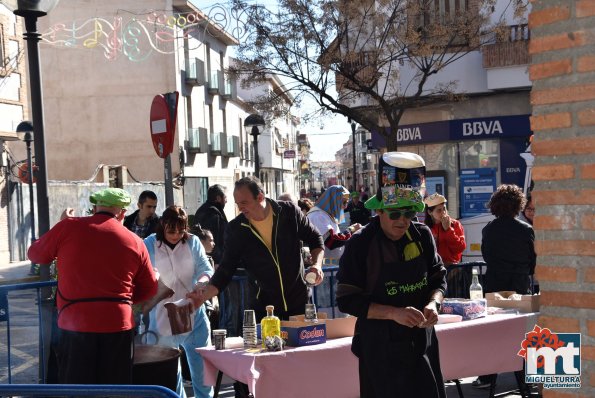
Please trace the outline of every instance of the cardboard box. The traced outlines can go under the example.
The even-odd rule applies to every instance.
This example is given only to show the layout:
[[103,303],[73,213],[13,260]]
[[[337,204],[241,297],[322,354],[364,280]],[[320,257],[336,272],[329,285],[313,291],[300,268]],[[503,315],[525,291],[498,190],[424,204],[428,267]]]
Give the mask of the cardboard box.
[[[354,335],[354,330],[357,319],[356,317],[350,316],[342,318],[327,318],[327,314],[323,312],[319,312],[318,315],[319,323],[323,323],[326,324],[326,336],[327,340],[345,337],[350,337]],[[289,321],[304,321],[304,315],[298,315],[289,317]]]
[[446,314],[454,314],[462,316],[463,321],[487,316],[487,308],[486,299],[478,299],[474,300],[454,298],[445,298],[442,303],[441,309],[441,313]]
[[314,323],[316,324],[298,321],[281,321],[281,335],[287,346],[295,347],[315,345],[325,343],[327,338],[326,329],[326,323]]
[[[281,336],[284,341],[286,346],[295,347],[314,345],[325,343],[327,338],[326,333],[326,325],[323,321],[315,324],[307,322],[295,320],[291,320],[289,321],[281,321]],[[260,342],[261,339],[261,325],[257,323],[257,337]]]
[[[507,308],[512,308],[517,310],[522,313],[538,312],[540,309],[540,294],[532,295],[520,295],[520,300],[512,299],[509,297],[516,293],[513,291],[501,291],[496,293],[486,293],[485,296],[488,306],[492,307]],[[498,293],[501,297],[497,297]]]

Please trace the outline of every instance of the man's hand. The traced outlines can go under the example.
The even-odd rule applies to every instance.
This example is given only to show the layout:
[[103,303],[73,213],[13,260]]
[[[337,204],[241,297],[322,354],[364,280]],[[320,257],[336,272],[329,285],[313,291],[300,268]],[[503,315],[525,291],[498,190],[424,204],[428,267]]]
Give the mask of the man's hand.
[[63,212],[60,217],[60,221],[64,220],[64,219],[73,217],[75,216],[75,212],[74,208],[66,208]]
[[316,281],[311,285],[316,286],[317,286],[321,284],[324,278],[324,273],[320,267],[314,266],[312,266],[307,269],[306,274],[307,275],[312,272],[316,274]]
[[417,326],[421,328],[426,328],[431,327],[437,324],[438,320],[438,312],[436,302],[437,301],[433,300],[423,308],[423,313],[426,319],[423,323]]
[[399,307],[393,309],[391,318],[396,322],[402,325],[412,328],[423,324],[426,322],[426,318],[422,312],[413,307]]
[[215,286],[208,284],[210,285],[197,284],[192,292],[186,293],[186,298],[190,299],[195,309],[198,309],[207,300],[217,295],[219,291]]
[[349,227],[350,232],[354,233],[361,229],[363,226],[359,223],[355,223],[350,226]]

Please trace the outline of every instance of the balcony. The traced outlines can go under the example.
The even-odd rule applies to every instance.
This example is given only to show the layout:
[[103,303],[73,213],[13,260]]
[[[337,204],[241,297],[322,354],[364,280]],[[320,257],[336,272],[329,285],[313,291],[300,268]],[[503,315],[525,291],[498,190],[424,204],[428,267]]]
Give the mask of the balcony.
[[483,67],[487,69],[494,68],[498,68],[523,65],[529,65],[530,59],[528,49],[528,43],[530,39],[530,31],[527,24],[521,25],[510,25],[508,30],[506,39],[493,44],[489,44],[482,47],[483,59]]
[[210,152],[214,155],[221,155],[222,153],[222,133],[210,133],[210,142],[209,146]]
[[239,157],[240,155],[240,148],[239,137],[237,136],[227,136],[227,156],[232,157]]
[[223,72],[221,71],[212,71],[210,74],[208,84],[208,90],[209,94],[214,95],[221,94],[221,90],[222,90],[224,85]]
[[[377,69],[377,51],[362,51],[357,53],[352,53],[345,55],[340,69],[344,71],[345,75],[352,77],[357,82],[362,86],[370,86],[375,84],[380,75]],[[357,89],[358,85],[353,83],[352,80],[338,72],[336,75],[336,87],[337,91],[341,91],[345,89]]]
[[208,131],[204,128],[189,128],[187,132],[187,140],[185,140],[185,147],[187,151],[197,153],[206,153],[208,150]]
[[186,64],[185,79],[186,83],[199,86],[206,84],[204,62],[197,58],[191,58],[186,60]]
[[225,78],[223,86],[220,91],[220,95],[225,99],[228,100],[233,100],[237,99],[237,83],[235,79],[229,79]]

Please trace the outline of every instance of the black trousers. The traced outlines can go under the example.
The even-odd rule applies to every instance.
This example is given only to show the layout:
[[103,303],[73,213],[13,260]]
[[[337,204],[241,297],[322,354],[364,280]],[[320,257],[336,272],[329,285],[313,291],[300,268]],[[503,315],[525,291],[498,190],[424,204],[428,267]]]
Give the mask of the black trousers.
[[98,333],[76,332],[65,330],[61,330],[58,362],[59,366],[59,384],[132,384],[132,372],[134,349],[133,342],[134,330],[111,333]]

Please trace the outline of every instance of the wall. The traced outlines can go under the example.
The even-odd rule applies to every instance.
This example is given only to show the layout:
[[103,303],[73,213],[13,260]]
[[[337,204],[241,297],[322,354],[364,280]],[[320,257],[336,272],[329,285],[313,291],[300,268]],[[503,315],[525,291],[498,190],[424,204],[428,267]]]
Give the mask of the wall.
[[531,100],[533,107],[532,125],[535,135],[532,149],[536,156],[533,177],[536,183],[533,195],[537,211],[534,222],[536,231],[537,275],[542,290],[540,326],[564,333],[582,333],[582,389],[578,390],[545,390],[543,397],[548,398],[595,397],[595,246],[595,162],[595,57],[593,53],[595,42],[595,0],[535,0],[529,20],[532,36],[529,49],[532,56],[530,76],[533,81]]
[[[149,15],[147,10],[170,10],[157,13],[171,13],[171,2],[163,0],[148,0],[141,2],[129,0],[80,0],[75,2],[63,0],[45,17],[39,19],[39,33],[48,33],[45,39],[58,42],[51,45],[43,41],[39,44],[44,95],[46,147],[49,180],[85,180],[90,178],[98,164],[125,165],[135,178],[142,181],[163,181],[163,162],[155,153],[150,140],[149,113],[154,95],[175,91],[177,74],[173,54],[161,54],[151,49],[145,36],[139,36],[140,52],[135,59],[134,47],[120,47],[121,51],[113,50],[124,43],[115,41],[122,38],[110,36],[115,31],[108,24],[115,24],[118,17],[122,18],[122,29],[115,32],[130,34],[129,28],[135,28],[134,23],[127,25],[134,17],[143,20]],[[77,28],[77,35],[89,34],[75,38],[65,36],[65,28]],[[174,176],[178,168],[177,149],[172,158]],[[72,39],[72,45],[60,46],[59,40]],[[104,19],[97,25],[92,19],[96,17]],[[164,48],[172,43],[160,43]]]

